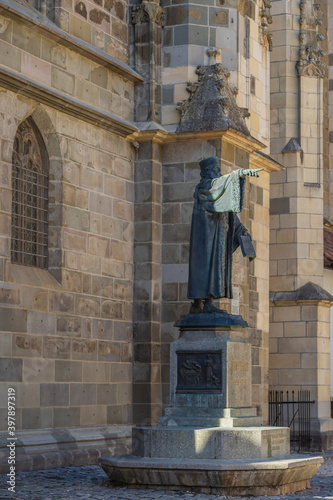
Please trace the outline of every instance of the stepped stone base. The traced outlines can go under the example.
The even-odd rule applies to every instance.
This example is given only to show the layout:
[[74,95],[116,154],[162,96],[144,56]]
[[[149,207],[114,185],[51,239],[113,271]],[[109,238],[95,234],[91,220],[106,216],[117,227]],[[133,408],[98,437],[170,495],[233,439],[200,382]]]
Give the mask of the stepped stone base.
[[289,429],[280,427],[258,426],[249,427],[223,428],[173,427],[157,427],[148,427],[134,428],[132,436],[132,453],[137,456],[144,457],[184,459],[212,459],[223,460],[246,459],[257,459],[285,455],[289,454]]
[[225,314],[205,315],[184,315],[179,323],[181,334],[179,339],[170,345],[170,406],[160,420],[158,426],[134,428],[132,434],[132,454],[103,458],[98,461],[111,480],[139,487],[156,488],[228,495],[277,495],[294,492],[309,487],[309,482],[322,463],[322,458],[299,457],[295,459],[290,456],[290,428],[262,426],[256,411],[252,406],[251,381],[251,346],[246,340],[246,331],[242,332],[239,317],[235,325],[235,318]]
[[173,407],[165,409],[165,416],[159,419],[159,424],[163,426],[184,426],[215,427],[230,427],[253,426],[258,426],[262,424],[262,418],[257,416],[257,412],[256,408],[226,408],[222,410],[218,408]]
[[[67,428],[21,431],[16,431],[16,471],[38,470],[69,466],[92,465],[98,463],[98,459],[103,456],[127,453],[131,451],[131,437],[132,427],[127,425],[114,426]],[[0,432],[0,473],[8,473],[9,469],[8,460],[8,432]]]
[[197,492],[207,494],[251,496],[268,495],[280,495],[298,491],[310,487],[310,480],[319,468],[324,460],[320,457],[296,456],[298,458],[284,457],[254,460],[237,460],[231,461],[225,460],[146,458],[129,455],[103,458],[98,461],[111,480],[137,487],[172,490]]

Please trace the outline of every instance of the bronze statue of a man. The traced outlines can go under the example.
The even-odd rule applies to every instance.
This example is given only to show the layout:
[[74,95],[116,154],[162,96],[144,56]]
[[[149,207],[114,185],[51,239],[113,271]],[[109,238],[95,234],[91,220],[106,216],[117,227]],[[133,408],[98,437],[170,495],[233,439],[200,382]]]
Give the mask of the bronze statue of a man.
[[[232,260],[232,254],[240,245],[242,236],[251,237],[235,213],[241,212],[243,205],[245,181],[245,176],[253,176],[258,177],[258,171],[263,169],[238,169],[227,175],[221,175],[219,157],[212,156],[199,162],[201,173],[201,180],[195,189],[191,231],[189,265],[188,298],[193,300],[190,313],[203,313],[226,312],[220,310],[213,305],[213,299],[222,298],[232,298],[232,284],[231,280]],[[255,254],[249,258],[255,258]]]

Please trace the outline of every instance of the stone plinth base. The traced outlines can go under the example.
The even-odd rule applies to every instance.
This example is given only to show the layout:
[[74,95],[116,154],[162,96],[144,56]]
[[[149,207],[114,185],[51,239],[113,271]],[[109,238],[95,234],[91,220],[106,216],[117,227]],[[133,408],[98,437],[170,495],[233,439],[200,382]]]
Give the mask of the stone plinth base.
[[246,459],[256,459],[288,455],[290,450],[289,441],[289,428],[262,426],[226,428],[201,428],[188,426],[184,427],[169,427],[158,426],[154,427],[148,427],[134,428],[132,436],[132,454],[143,457],[186,459],[212,459],[223,460]]
[[311,419],[311,427],[310,431],[311,435],[311,450],[316,451],[329,452],[333,451],[333,418],[322,418],[320,419]]
[[295,459],[290,457],[282,457],[278,459],[221,461],[222,460],[204,460],[152,458],[144,458],[131,455],[124,455],[115,457],[103,458],[98,461],[111,480],[129,485],[148,488],[199,492],[206,494],[253,496],[286,494],[301,490],[310,486],[310,480],[319,468],[323,461],[321,457],[307,457],[299,456]]
[[319,458],[290,458],[289,428],[262,426],[256,411],[252,406],[251,355],[251,346],[246,339],[245,323],[242,318],[226,314],[197,314],[183,316],[179,323],[181,337],[170,345],[170,405],[158,426],[134,428],[132,435],[132,454],[99,459],[99,463],[112,480],[129,485],[164,489],[189,490],[196,492],[235,495],[275,495],[293,492],[306,488],[323,460]]
[[[164,417],[159,420],[159,424],[163,426],[174,426],[231,427],[255,425],[260,425],[262,421],[257,415],[256,408],[252,408],[251,363],[251,346],[246,340],[246,331],[242,331],[241,325],[225,324],[233,322],[235,317],[221,314],[203,315],[185,315],[181,322],[181,337],[170,345],[170,407],[166,409]],[[196,324],[207,320],[207,315],[213,324],[209,326]]]
[[172,407],[165,410],[165,416],[159,419],[159,424],[163,426],[190,426],[213,427],[226,427],[257,426],[262,424],[262,418],[257,416],[257,409],[252,407],[246,408],[225,408],[222,410],[218,408],[208,408]]

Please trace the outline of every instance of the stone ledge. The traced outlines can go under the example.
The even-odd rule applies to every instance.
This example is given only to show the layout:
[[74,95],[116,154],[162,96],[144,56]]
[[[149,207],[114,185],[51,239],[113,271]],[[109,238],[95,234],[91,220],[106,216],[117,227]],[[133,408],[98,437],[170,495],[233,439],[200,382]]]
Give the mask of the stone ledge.
[[138,129],[132,123],[94,107],[75,98],[36,82],[25,76],[0,64],[0,85],[12,92],[28,97],[48,106],[55,108],[59,111],[90,123],[96,126],[107,130],[122,137],[126,137]]
[[288,302],[293,303],[293,302],[297,303],[308,302],[318,303],[320,302],[329,306],[333,304],[333,296],[328,292],[324,289],[318,285],[311,282],[306,283],[306,284],[294,291],[274,292],[270,292],[270,301],[277,305]]
[[[100,457],[125,453],[131,451],[131,426],[117,426],[91,427],[21,431],[16,432],[16,471],[47,469],[57,467],[89,465],[97,464]],[[8,473],[8,447],[8,432],[0,432],[0,473]]]
[[277,495],[295,492],[310,486],[310,480],[318,470],[323,461],[323,457],[312,457],[298,456],[295,460],[289,456],[262,460],[247,460],[225,461],[218,460],[158,459],[136,457],[132,455],[103,458],[98,462],[112,481],[137,487],[197,492],[207,494],[252,496],[267,495]]
[[202,313],[198,314],[188,314],[181,316],[180,320],[177,321],[174,326],[183,329],[189,328],[220,327],[238,327],[243,328],[248,326],[245,320],[239,315],[234,315],[226,313]]
[[287,455],[290,451],[289,440],[289,428],[279,427],[249,425],[248,427],[210,427],[212,428],[193,426],[160,426],[133,428],[132,451],[133,455],[148,458],[167,459],[223,460],[237,460],[242,459],[253,460]]

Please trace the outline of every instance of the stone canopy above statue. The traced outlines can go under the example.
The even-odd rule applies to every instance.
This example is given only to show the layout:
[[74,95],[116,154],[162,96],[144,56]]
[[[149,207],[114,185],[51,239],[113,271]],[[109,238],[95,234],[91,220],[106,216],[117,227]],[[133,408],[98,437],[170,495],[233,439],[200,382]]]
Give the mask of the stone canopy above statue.
[[192,83],[188,83],[187,90],[190,94],[188,100],[184,100],[177,103],[177,109],[181,111],[181,118],[176,132],[193,132],[232,129],[246,136],[250,136],[250,133],[245,123],[244,117],[248,116],[248,111],[239,107],[236,102],[237,88],[229,84],[230,73],[219,63],[208,66],[198,66],[196,73],[199,75],[198,82]]

